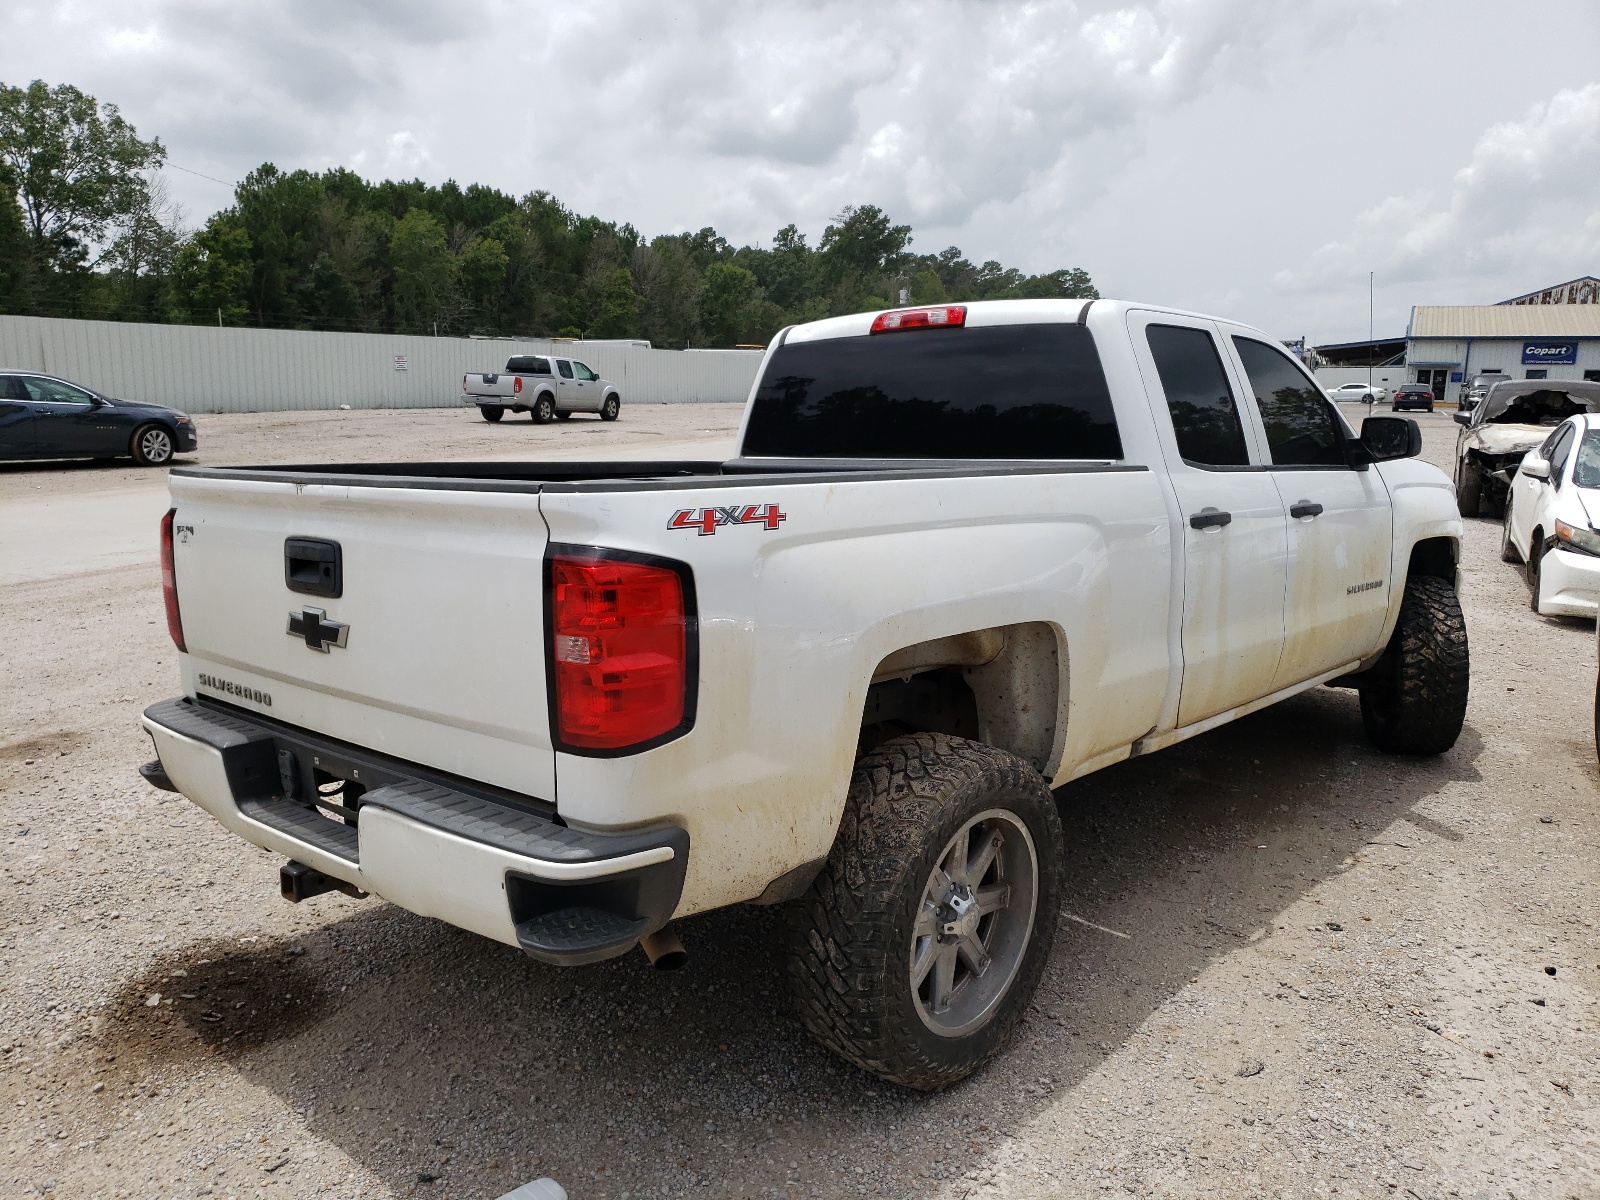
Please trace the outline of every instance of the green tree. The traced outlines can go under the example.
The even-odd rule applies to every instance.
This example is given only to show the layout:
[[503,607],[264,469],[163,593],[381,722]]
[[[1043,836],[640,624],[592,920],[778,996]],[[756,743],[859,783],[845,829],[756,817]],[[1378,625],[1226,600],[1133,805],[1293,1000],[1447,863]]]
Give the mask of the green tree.
[[661,236],[635,251],[632,264],[635,290],[639,297],[639,333],[657,347],[686,348],[699,336],[699,308],[702,280],[681,237]]
[[894,225],[886,214],[875,205],[845,206],[826,229],[820,243],[821,253],[828,258],[865,276],[874,276],[894,271],[901,265],[902,255],[911,241],[911,226]]
[[112,104],[103,104],[68,84],[50,87],[37,79],[24,88],[0,85],[0,160],[13,180],[35,256],[55,272],[82,269],[93,247],[104,240],[113,224],[148,203],[148,184],[142,172],[161,166],[167,154],[158,139],[143,141]]
[[585,336],[596,338],[627,338],[635,335],[640,299],[634,291],[631,272],[625,267],[618,266],[608,271],[602,291],[599,310]]
[[938,273],[930,268],[918,272],[911,277],[910,285],[911,301],[917,304],[936,304],[949,300],[949,294]]
[[175,288],[174,318],[187,323],[241,325],[249,314],[249,290],[254,269],[251,240],[247,230],[219,214],[178,249],[174,266]]
[[457,261],[448,249],[444,227],[438,218],[422,208],[412,208],[395,223],[389,246],[390,263],[393,274],[393,298],[396,327],[405,332],[433,332],[436,324],[441,330],[449,328],[456,306]]
[[502,242],[493,237],[473,236],[458,256],[458,271],[464,300],[470,311],[474,329],[481,332],[498,332],[500,299],[505,286],[509,258]]
[[701,320],[705,338],[714,346],[732,346],[742,341],[752,320],[752,308],[759,297],[759,287],[755,275],[745,268],[729,263],[713,262],[705,270],[700,306]]
[[23,216],[16,200],[15,187],[7,170],[0,166],[0,314],[28,312],[31,298],[31,259]]

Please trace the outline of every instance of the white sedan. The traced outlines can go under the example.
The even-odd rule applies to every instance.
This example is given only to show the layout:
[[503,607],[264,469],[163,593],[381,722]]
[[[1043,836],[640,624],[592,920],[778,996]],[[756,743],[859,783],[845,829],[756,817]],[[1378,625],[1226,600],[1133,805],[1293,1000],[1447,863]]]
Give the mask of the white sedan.
[[1600,534],[1594,523],[1600,516],[1600,414],[1586,413],[1566,418],[1540,446],[1525,455],[1511,483],[1504,518],[1502,557],[1506,562],[1524,561],[1531,590],[1531,606],[1540,614],[1596,617],[1600,592]]
[[1385,400],[1388,395],[1387,389],[1379,386],[1356,382],[1350,382],[1328,391],[1330,398],[1337,402],[1348,402],[1352,403],[1367,402],[1377,403]]

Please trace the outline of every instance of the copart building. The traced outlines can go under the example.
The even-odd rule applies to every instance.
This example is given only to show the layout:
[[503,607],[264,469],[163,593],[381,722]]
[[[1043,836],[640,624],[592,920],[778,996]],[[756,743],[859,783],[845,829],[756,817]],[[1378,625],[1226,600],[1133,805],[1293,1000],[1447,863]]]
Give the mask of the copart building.
[[1437,403],[1454,405],[1463,383],[1476,374],[1499,372],[1512,379],[1600,379],[1600,278],[1588,276],[1492,305],[1413,307],[1402,350],[1400,340],[1315,347],[1324,369],[1317,372],[1327,386],[1350,379],[1365,380],[1368,364],[1386,378],[1385,384],[1391,391],[1400,382],[1420,382],[1432,387]]

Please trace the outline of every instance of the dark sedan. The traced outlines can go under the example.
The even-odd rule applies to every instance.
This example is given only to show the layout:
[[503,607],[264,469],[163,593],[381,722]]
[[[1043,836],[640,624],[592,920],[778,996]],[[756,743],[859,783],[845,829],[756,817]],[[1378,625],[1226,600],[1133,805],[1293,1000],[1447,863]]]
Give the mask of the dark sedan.
[[165,466],[176,454],[196,450],[197,442],[194,424],[186,414],[165,407],[111,398],[74,384],[36,372],[0,370],[0,460],[132,457],[141,466]]
[[1394,393],[1391,407],[1393,412],[1405,409],[1419,408],[1432,413],[1435,407],[1435,394],[1429,385],[1418,383],[1411,383],[1400,386]]

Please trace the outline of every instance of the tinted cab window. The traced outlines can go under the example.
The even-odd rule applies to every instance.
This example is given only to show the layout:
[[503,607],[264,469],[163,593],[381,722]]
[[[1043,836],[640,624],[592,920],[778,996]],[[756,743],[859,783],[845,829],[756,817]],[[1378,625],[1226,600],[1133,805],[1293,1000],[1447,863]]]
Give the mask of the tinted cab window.
[[1059,323],[917,330],[785,344],[772,354],[755,395],[742,449],[745,456],[982,459],[1119,459],[1122,449],[1111,399],[1092,334],[1083,326]]
[[1346,466],[1343,435],[1332,408],[1315,385],[1283,353],[1258,340],[1236,336],[1232,340],[1242,362],[1266,432],[1270,460],[1274,465],[1297,466]]
[[573,371],[569,362],[565,360],[555,360],[558,371],[561,377],[570,379],[573,378]]
[[1204,466],[1248,466],[1249,458],[1240,414],[1213,338],[1207,331],[1190,327],[1150,325],[1146,335],[1168,405],[1180,455],[1187,462]]

